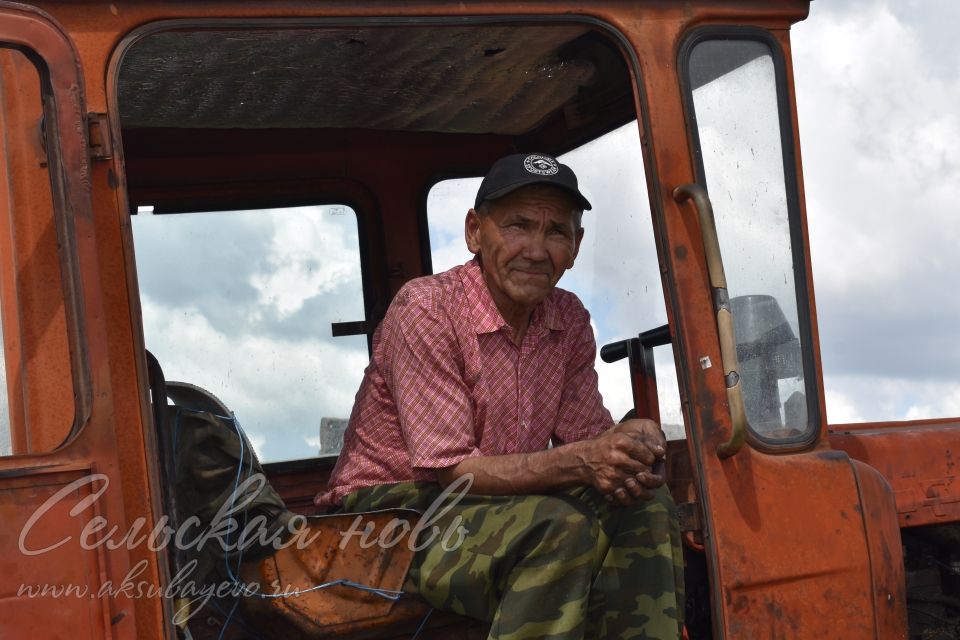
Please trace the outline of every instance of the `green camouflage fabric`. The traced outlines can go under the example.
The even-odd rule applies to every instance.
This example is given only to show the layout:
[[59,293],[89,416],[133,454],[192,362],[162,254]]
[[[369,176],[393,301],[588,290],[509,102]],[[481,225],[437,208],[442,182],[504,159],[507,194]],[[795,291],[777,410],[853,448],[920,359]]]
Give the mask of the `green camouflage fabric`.
[[680,636],[683,622],[683,561],[679,528],[673,503],[666,486],[658,489],[654,498],[630,508],[609,504],[592,488],[579,487],[550,495],[507,496],[449,495],[441,498],[441,488],[436,483],[416,482],[370,487],[346,496],[344,510],[356,512],[403,506],[423,511],[426,528],[419,534],[420,548],[415,554],[404,590],[418,594],[435,608],[491,622],[490,640],[546,640],[603,639],[674,640]]

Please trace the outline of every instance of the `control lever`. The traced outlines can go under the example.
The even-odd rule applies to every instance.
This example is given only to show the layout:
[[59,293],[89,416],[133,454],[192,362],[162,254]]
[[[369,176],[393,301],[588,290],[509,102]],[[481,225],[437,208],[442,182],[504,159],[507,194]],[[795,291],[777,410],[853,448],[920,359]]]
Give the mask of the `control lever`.
[[633,351],[637,350],[640,346],[638,338],[632,338],[604,345],[601,349],[600,355],[602,360],[607,363],[613,363],[627,357],[631,356]]
[[631,379],[636,415],[652,419],[659,424],[660,421],[653,348],[671,343],[669,325],[664,325],[641,333],[636,337],[604,345],[600,351],[601,360],[609,364],[628,357],[631,373]]
[[659,327],[640,333],[638,337],[607,344],[602,347],[600,354],[603,361],[609,364],[630,356],[639,349],[650,349],[672,343],[668,325],[663,325]]

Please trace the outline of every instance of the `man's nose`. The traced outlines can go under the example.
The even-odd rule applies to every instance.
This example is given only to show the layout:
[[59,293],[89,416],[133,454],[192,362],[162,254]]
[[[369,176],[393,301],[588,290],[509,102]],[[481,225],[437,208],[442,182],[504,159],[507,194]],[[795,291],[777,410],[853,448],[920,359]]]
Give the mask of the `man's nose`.
[[546,236],[542,233],[532,233],[525,246],[524,257],[531,261],[540,261],[547,260],[549,256],[546,247]]

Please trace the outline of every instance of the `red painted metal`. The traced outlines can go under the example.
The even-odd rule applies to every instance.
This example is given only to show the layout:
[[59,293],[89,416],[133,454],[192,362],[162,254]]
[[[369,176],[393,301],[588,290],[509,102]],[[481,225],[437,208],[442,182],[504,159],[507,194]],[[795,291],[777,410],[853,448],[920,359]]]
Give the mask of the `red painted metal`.
[[957,468],[960,455],[960,421],[952,419],[912,422],[870,423],[831,426],[830,445],[836,449],[846,451],[850,456],[867,464],[879,471],[891,486],[896,498],[896,509],[900,527],[914,527],[955,522],[960,522],[960,475]]
[[[256,204],[267,193],[283,193],[292,198],[347,198],[364,217],[376,304],[383,307],[404,281],[425,271],[419,204],[434,179],[481,172],[512,143],[504,137],[326,131],[297,140],[272,132],[121,132],[115,93],[117,69],[136,29],[164,19],[262,18],[585,15],[602,22],[636,66],[634,82],[658,247],[689,440],[671,447],[672,489],[682,501],[695,501],[708,565],[717,638],[897,638],[905,631],[903,568],[890,485],[900,526],[960,521],[954,461],[960,422],[837,427],[813,449],[770,456],[748,447],[722,462],[714,453],[731,429],[720,368],[701,369],[700,357],[721,362],[699,227],[693,211],[672,202],[672,188],[691,181],[695,174],[677,69],[679,44],[692,29],[709,24],[747,24],[769,29],[785,50],[791,97],[789,26],[807,15],[807,0],[666,1],[627,4],[615,1],[583,3],[403,2],[131,3],[54,2],[42,4],[64,28],[34,9],[0,4],[0,39],[29,47],[47,62],[55,97],[60,152],[51,156],[64,185],[49,196],[73,224],[65,228],[66,251],[77,258],[64,266],[64,333],[73,344],[47,345],[42,351],[51,362],[70,362],[80,393],[61,402],[77,415],[70,444],[50,454],[0,458],[0,520],[8,523],[1,535],[0,636],[146,638],[173,637],[161,599],[123,597],[42,605],[13,597],[21,581],[81,580],[95,587],[111,579],[119,584],[129,567],[144,562],[143,581],[166,585],[163,557],[145,548],[64,552],[26,558],[19,553],[15,536],[37,505],[69,481],[92,471],[107,475],[112,485],[92,509],[75,518],[66,511],[90,490],[76,489],[49,518],[46,536],[76,532],[99,514],[122,529],[138,518],[150,529],[160,515],[155,442],[149,413],[136,274],[127,209],[129,204],[180,204],[229,199]],[[89,111],[108,114],[114,154],[89,164],[83,115]],[[302,508],[323,477],[323,468],[281,474],[281,492]],[[455,619],[441,617],[433,637],[467,637],[478,632]],[[5,328],[16,275],[12,262],[0,262]],[[42,416],[33,427],[54,448],[65,422]],[[818,396],[824,406],[812,286],[808,281]],[[636,394],[653,414],[656,397],[636,374]],[[789,105],[797,152],[796,176],[802,193],[796,106]],[[5,229],[0,224],[0,254],[12,256]],[[803,231],[804,274],[811,274],[808,241]],[[195,137],[189,154],[177,145],[178,135]]]
[[[75,393],[44,398],[45,403],[70,403],[73,420],[71,441],[52,454],[29,454],[0,458],[0,508],[9,527],[0,538],[0,553],[4,568],[0,578],[3,636],[44,636],[61,621],[61,637],[134,638],[136,633],[135,600],[123,592],[96,597],[16,597],[23,585],[64,584],[74,579],[94,593],[108,584],[119,586],[132,567],[126,550],[112,550],[97,544],[79,545],[84,525],[100,517],[125,529],[126,521],[120,479],[104,317],[90,189],[83,82],[78,56],[68,35],[51,18],[31,7],[0,2],[0,42],[32,52],[43,67],[45,103],[44,125],[51,180],[47,188],[56,214],[54,218],[61,259],[62,286],[49,287],[43,294],[64,306],[68,346],[45,345],[39,358],[53,358],[71,369]],[[34,556],[21,552],[22,533],[34,514],[47,520],[32,529],[35,544],[69,538],[64,546]],[[27,424],[31,435],[47,443],[59,443],[65,434],[62,416]],[[88,484],[71,489],[71,482],[98,472],[117,483],[92,502],[82,499],[95,488]],[[38,509],[63,489],[63,496],[45,511]],[[148,566],[143,577],[156,585]],[[10,197],[4,179],[1,196]]]
[[899,528],[893,513],[893,492],[883,476],[875,469],[861,462],[852,461],[855,476],[860,496],[860,501],[868,548],[873,584],[872,593],[875,627],[885,633],[884,637],[905,639],[907,624],[906,602],[907,598],[902,547]]

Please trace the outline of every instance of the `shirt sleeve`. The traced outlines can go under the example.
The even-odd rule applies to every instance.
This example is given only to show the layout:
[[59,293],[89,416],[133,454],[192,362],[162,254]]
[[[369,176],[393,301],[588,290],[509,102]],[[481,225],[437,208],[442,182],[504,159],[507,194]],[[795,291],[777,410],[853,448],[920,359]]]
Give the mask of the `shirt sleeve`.
[[466,458],[479,455],[474,427],[473,401],[463,377],[464,361],[451,320],[429,292],[404,289],[398,293],[383,323],[383,361],[381,368],[385,382],[396,404],[401,430],[413,467],[434,469],[452,466]]
[[568,350],[564,381],[554,438],[561,443],[575,442],[596,436],[610,428],[614,423],[610,413],[604,406],[598,385],[598,376],[595,369],[596,345],[589,314],[579,303],[573,321],[567,330]]

